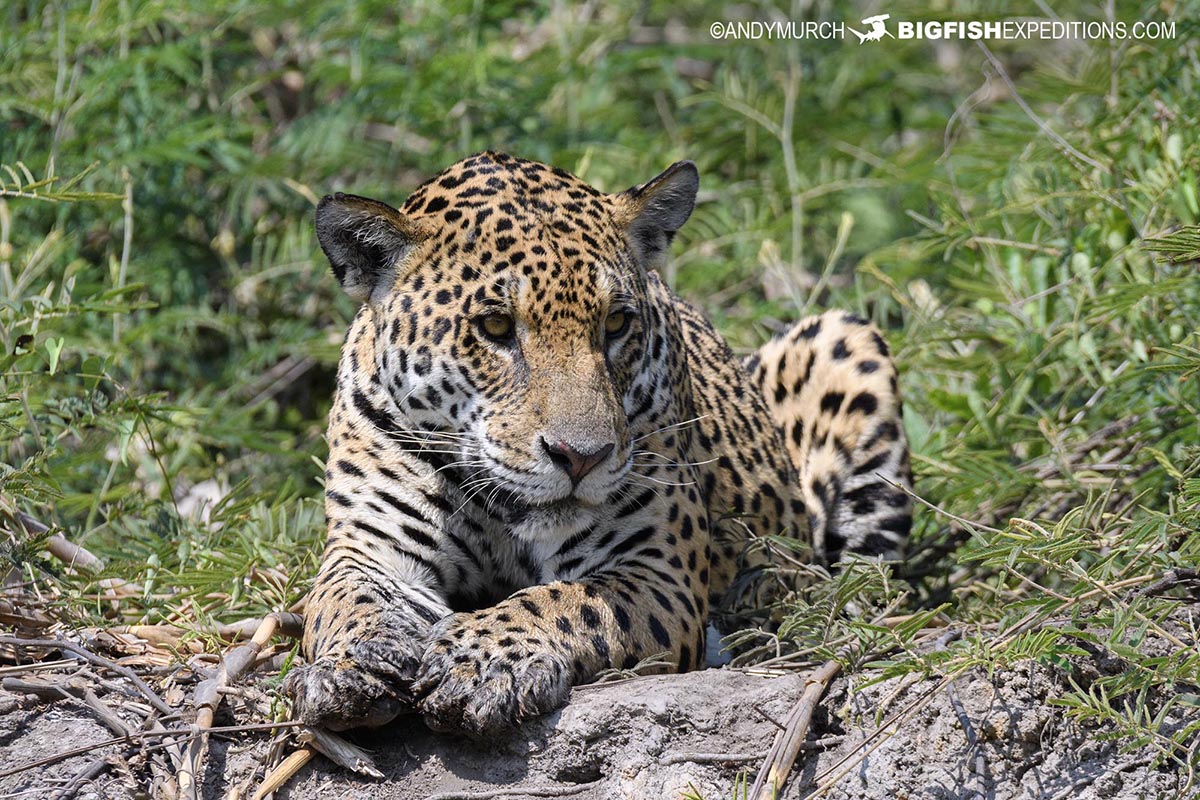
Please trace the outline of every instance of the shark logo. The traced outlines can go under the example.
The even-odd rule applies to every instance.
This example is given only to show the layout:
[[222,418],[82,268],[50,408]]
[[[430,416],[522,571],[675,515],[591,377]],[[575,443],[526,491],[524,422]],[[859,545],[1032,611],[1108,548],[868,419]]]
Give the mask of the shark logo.
[[863,24],[871,27],[864,34],[852,28],[847,28],[859,38],[860,45],[867,41],[877,42],[883,39],[885,35],[895,37],[886,28],[884,22],[890,18],[890,14],[880,14],[860,20]]

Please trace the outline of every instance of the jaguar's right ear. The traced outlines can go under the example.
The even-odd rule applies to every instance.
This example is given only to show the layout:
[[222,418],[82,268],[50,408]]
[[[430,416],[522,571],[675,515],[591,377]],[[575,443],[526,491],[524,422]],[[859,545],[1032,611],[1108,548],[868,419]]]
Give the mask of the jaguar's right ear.
[[381,296],[393,285],[399,267],[415,246],[427,235],[416,222],[385,203],[349,194],[337,193],[323,198],[317,206],[315,222],[317,237],[337,279],[346,293],[356,300],[365,302]]
[[693,211],[699,186],[699,174],[693,162],[681,160],[645,184],[631,188],[617,196],[620,205],[619,218],[627,227],[628,235],[636,256],[644,269],[659,269],[665,260],[671,240]]

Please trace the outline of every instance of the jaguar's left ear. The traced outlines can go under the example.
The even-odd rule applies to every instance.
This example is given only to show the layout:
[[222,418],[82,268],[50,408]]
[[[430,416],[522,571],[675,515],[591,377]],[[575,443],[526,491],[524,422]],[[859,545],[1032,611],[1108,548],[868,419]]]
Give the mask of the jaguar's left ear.
[[698,170],[692,161],[679,161],[647,183],[630,189],[617,196],[621,206],[617,218],[626,225],[630,243],[639,262],[646,269],[657,269],[665,259],[668,247],[675,233],[682,227],[693,211],[699,184]]

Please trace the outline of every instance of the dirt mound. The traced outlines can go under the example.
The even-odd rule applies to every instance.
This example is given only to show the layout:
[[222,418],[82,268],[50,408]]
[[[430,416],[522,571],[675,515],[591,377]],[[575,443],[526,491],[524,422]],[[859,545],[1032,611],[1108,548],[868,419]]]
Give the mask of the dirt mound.
[[[294,800],[328,797],[401,800],[568,797],[589,800],[678,800],[683,797],[728,800],[742,771],[753,777],[781,722],[804,688],[803,673],[767,677],[727,668],[696,673],[642,678],[575,689],[569,705],[504,739],[480,743],[428,731],[419,719],[405,719],[381,731],[359,733],[354,741],[373,753],[384,780],[355,777],[321,759],[310,763],[288,784],[285,796]],[[1028,664],[991,677],[972,672],[950,683],[899,678],[856,691],[856,677],[836,680],[823,702],[782,799],[818,796],[848,798],[1160,798],[1185,797],[1186,775],[1154,764],[1152,749],[1123,751],[1096,731],[1072,723],[1046,701],[1061,692],[1061,674],[1040,665]],[[0,692],[0,772],[111,736],[81,703],[69,699],[42,705]],[[262,761],[269,745],[261,735],[245,734],[235,740],[214,737],[204,781],[205,796],[224,797],[235,787],[249,797],[263,777]],[[31,796],[58,788],[101,756],[119,757],[124,746],[116,745],[1,778],[0,796]],[[137,759],[121,762],[95,785],[81,785],[78,797],[138,797]]]

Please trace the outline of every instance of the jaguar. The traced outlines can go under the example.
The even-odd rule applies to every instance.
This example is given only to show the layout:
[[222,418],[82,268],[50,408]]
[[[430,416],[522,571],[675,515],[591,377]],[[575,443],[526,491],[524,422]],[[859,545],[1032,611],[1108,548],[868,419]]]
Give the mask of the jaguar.
[[400,208],[343,192],[322,198],[316,209],[316,236],[342,289],[361,304],[343,343],[329,423],[325,487],[328,540],[307,604],[302,648],[307,664],[291,671],[286,683],[298,720],[332,729],[380,725],[407,711],[421,713],[432,728],[485,736],[562,705],[572,687],[610,669],[629,669],[652,657],[682,672],[704,665],[709,612],[725,599],[740,571],[762,566],[764,537],[794,537],[830,566],[849,557],[900,558],[912,523],[911,476],[895,366],[879,328],[857,315],[833,310],[801,321],[741,360],[699,311],[673,293],[659,275],[674,236],[695,209],[699,171],[687,160],[626,191],[606,194],[558,167],[485,151],[458,162],[413,191]]

